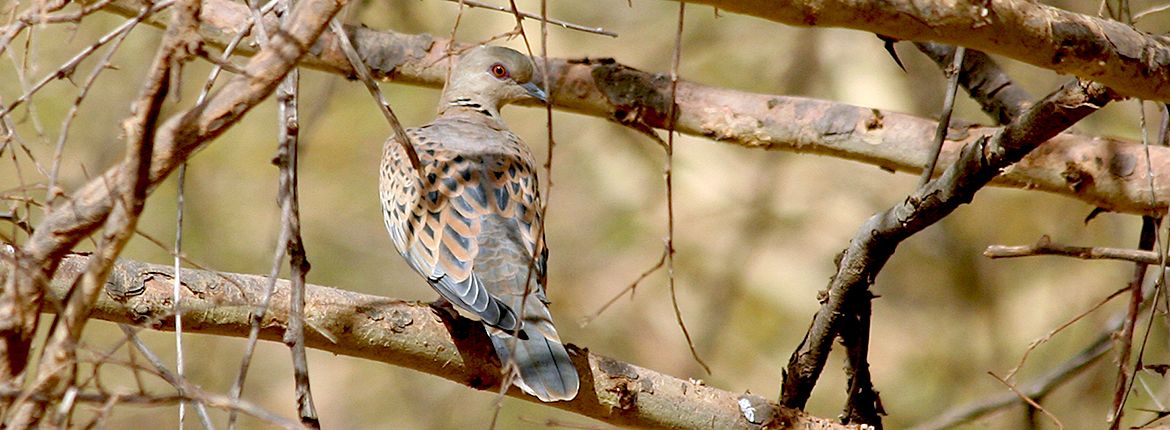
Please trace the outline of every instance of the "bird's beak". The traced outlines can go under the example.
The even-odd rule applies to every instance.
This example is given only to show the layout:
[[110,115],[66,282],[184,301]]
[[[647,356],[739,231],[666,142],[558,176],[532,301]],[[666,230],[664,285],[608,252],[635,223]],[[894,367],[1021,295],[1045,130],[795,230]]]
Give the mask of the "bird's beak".
[[534,82],[529,82],[520,86],[525,89],[528,94],[544,103],[548,102],[547,98],[547,94]]

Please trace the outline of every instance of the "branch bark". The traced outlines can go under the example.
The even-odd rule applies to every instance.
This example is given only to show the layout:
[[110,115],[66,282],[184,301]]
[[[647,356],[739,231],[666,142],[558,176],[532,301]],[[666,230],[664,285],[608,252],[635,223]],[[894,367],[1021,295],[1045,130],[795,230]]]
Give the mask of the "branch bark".
[[963,46],[1004,56],[1036,66],[1102,83],[1121,95],[1170,102],[1170,38],[1143,32],[1117,21],[1084,15],[1027,0],[965,0],[925,3],[913,0],[789,0],[783,1],[745,0],[687,0],[692,3],[706,4],[726,11],[754,16],[789,25],[849,28],[871,32],[903,40],[930,41]]
[[[866,163],[894,172],[920,173],[930,152],[936,121],[899,113],[813,99],[737,91],[683,80],[678,82],[677,131],[750,148],[820,154]],[[1164,213],[1170,201],[1170,183],[1157,182],[1153,203],[1144,169],[1137,169],[1146,157],[1140,142],[1060,133],[995,178],[993,185],[1046,191],[1071,197],[1110,211],[1140,214]],[[624,66],[611,59],[583,60],[550,58],[551,102],[560,109],[616,121],[664,128],[669,99],[669,77]],[[441,87],[446,75],[444,56],[449,39],[347,26],[350,37],[375,78],[436,88]],[[207,0],[202,17],[205,38],[212,43],[226,44],[248,20],[247,7],[224,0]],[[303,65],[352,77],[352,69],[330,33],[322,36]],[[951,164],[957,159],[961,148],[998,131],[998,127],[971,125],[951,129],[938,163]],[[1170,171],[1170,148],[1150,147],[1150,156],[1154,171]],[[107,9],[123,15],[132,13],[131,0],[116,0]],[[162,25],[161,17],[152,19],[151,25]]]
[[[368,359],[433,374],[479,390],[499,391],[500,364],[480,323],[433,310],[430,306],[307,284],[305,314],[310,331],[306,333],[306,346],[337,354]],[[543,404],[619,425],[643,428],[704,429],[802,429],[807,428],[856,429],[780,406],[759,396],[743,395],[714,388],[693,380],[684,380],[592,353],[588,349],[569,345],[570,353],[582,379],[580,395],[572,401]],[[182,270],[184,331],[245,338],[250,330],[249,313],[262,295],[267,277],[186,269]],[[145,325],[157,330],[172,330],[174,321],[171,304],[173,267],[120,260],[111,271],[106,291],[96,302],[91,318],[122,323]],[[264,316],[260,338],[280,342],[288,323],[289,282],[281,279],[277,284],[269,313]],[[70,255],[64,258],[50,287],[50,295],[66,294],[71,280],[83,271],[90,257]],[[512,386],[507,395],[540,403]],[[8,260],[2,260],[0,269],[11,264]],[[750,409],[751,423],[744,414]]]

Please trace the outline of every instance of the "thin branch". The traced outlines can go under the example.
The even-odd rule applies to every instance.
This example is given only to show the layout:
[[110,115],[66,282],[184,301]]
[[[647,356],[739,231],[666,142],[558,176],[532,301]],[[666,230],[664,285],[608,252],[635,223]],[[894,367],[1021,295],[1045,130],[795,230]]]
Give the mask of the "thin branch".
[[[173,269],[176,274],[172,287],[173,311],[175,315],[175,335],[176,371],[180,379],[185,379],[185,370],[181,306],[182,294],[181,266],[182,258],[182,240],[185,199],[185,187],[187,162],[179,167],[177,177],[175,238],[173,252]],[[184,426],[186,409],[186,403],[179,403],[179,426]]]
[[932,177],[946,137],[950,129],[950,119],[954,109],[955,98],[959,84],[959,78],[966,49],[960,45],[954,50],[952,62],[948,67],[944,68],[944,73],[947,77],[943,107],[933,141],[934,145],[918,183],[918,187],[924,186]]
[[[180,396],[185,397],[192,391],[192,387],[182,374],[177,374],[169,371],[158,356],[152,352],[140,338],[138,338],[134,329],[124,324],[119,324],[119,327],[123,332],[126,337],[134,347],[138,351],[150,362],[156,372],[160,375],[177,390]],[[206,430],[214,430],[215,426],[211,422],[203,402],[197,400],[194,404],[201,423]],[[179,405],[181,406],[187,402],[180,402]]]
[[[241,399],[244,385],[263,325],[264,318],[268,315],[272,302],[281,267],[287,252],[290,232],[287,227],[287,223],[283,223],[276,244],[276,248],[273,254],[271,271],[264,284],[263,292],[257,298],[250,310],[248,324],[249,329],[244,351],[236,377],[229,392],[229,397],[234,400]],[[237,414],[229,412],[228,430],[235,429]],[[282,215],[284,201],[282,201]]]
[[335,19],[330,22],[330,29],[350,66],[374,99],[393,130],[396,140],[403,148],[416,172],[421,175],[422,171],[420,160],[404,128],[371,76],[369,69],[351,42],[349,37],[339,21]]
[[19,97],[5,107],[0,107],[0,118],[9,114],[14,109],[27,101],[38,91],[50,82],[56,80],[69,78],[74,72],[77,66],[101,47],[118,37],[123,33],[127,32],[151,15],[174,4],[175,0],[165,0],[154,4],[149,8],[132,19],[125,22],[111,31],[100,37],[96,41],[80,51],[60,66],[29,88]]
[[32,4],[30,8],[25,10],[19,17],[15,17],[11,23],[3,28],[3,33],[0,37],[0,54],[4,53],[14,40],[24,29],[45,18],[47,14],[59,10],[69,4],[70,2],[66,0],[51,0]]
[[[289,323],[282,340],[290,349],[293,364],[296,402],[300,422],[308,428],[319,429],[320,423],[312,397],[305,346],[304,331],[305,281],[311,268],[302,239],[299,206],[298,175],[299,125],[299,105],[298,101],[299,71],[295,68],[288,73],[278,89],[280,131],[278,137],[279,145],[277,162],[280,173],[280,195],[283,228],[288,230],[288,242],[284,245],[288,248],[290,275],[292,282],[289,298]],[[291,0],[284,0],[276,10],[283,20],[287,20],[290,9]],[[330,24],[336,28],[337,19],[333,19]]]
[[[435,311],[430,306],[310,284],[306,286],[306,307],[314,324],[337,335],[331,340],[312,330],[306,333],[306,346],[336,354],[372,360],[432,374],[480,390],[497,390],[501,373],[493,349],[481,323]],[[759,429],[744,418],[739,405],[740,390],[724,391],[693,380],[680,379],[589,352],[585,348],[567,345],[581,379],[582,393],[569,402],[542,403],[514,387],[508,390],[508,396],[598,419],[614,425],[644,428],[688,428]],[[183,278],[192,289],[184,290],[184,318],[189,324],[187,332],[246,337],[252,304],[261,298],[267,277],[184,269]],[[138,289],[138,294],[120,299],[101,294],[91,317],[107,321],[146,325],[160,331],[174,328],[170,306],[171,282],[170,267],[120,259],[108,281],[113,290]],[[771,423],[768,428],[781,429],[825,428],[830,429],[858,428],[836,424],[761,399],[766,407],[757,408],[756,423]],[[287,322],[289,282],[281,279],[277,284],[272,310],[268,315],[260,338],[280,342]],[[89,256],[71,256],[64,258],[51,286],[53,294],[64,294],[71,276],[82,270]],[[10,263],[0,261],[0,269],[6,269]],[[216,407],[217,403],[209,401],[207,406]]]
[[[1069,319],[1051,330],[1044,335],[1032,341],[1025,350],[1016,366],[1010,370],[1003,379],[1012,380],[1017,372],[1023,368],[1030,355],[1036,348],[1052,339],[1056,334],[1064,330],[1100,308],[1113,299],[1130,290],[1128,285],[1125,287],[1117,290],[1111,294],[1099,301],[1093,306]],[[1123,321],[1118,317],[1117,329],[1121,327],[1120,321]],[[1116,331],[1116,328],[1110,331]]]
[[1034,400],[1020,391],[1013,385],[1009,383],[992,372],[987,373],[1008,388],[1017,396],[1032,407],[1040,411],[1048,417],[1054,422],[1058,429],[1063,430],[1064,427],[1062,423],[1057,417],[1047,410]]
[[662,253],[656,263],[648,269],[641,273],[637,279],[606,302],[596,311],[592,314],[581,318],[579,322],[582,327],[586,326],[596,319],[619,299],[629,293],[632,299],[638,285],[649,276],[655,272],[663,268],[669,251],[664,244]]
[[135,25],[151,14],[162,9],[153,7],[143,9],[141,14],[127,22],[122,30],[109,33],[116,35],[106,52],[98,61],[82,85],[62,124],[54,151],[50,169],[45,201],[49,211],[52,207],[52,202],[56,196],[63,193],[56,185],[58,179],[60,166],[65,144],[68,138],[70,127],[78,112],[83,101],[99,75],[110,66],[110,61],[113,55],[118,49]]
[[995,259],[1002,258],[1013,258],[1048,255],[1064,256],[1088,260],[1094,260],[1098,259],[1127,261],[1152,265],[1158,264],[1159,260],[1158,254],[1152,251],[1101,247],[1086,247],[1065,245],[1052,242],[1048,236],[1044,235],[1034,245],[1021,245],[1017,246],[995,245],[988,246],[983,253],[984,256]]
[[677,24],[670,76],[670,103],[667,112],[667,134],[666,157],[664,173],[667,198],[668,235],[666,241],[666,267],[671,301],[676,319],[686,341],[693,360],[703,368],[709,376],[712,372],[710,368],[700,357],[682,316],[677,297],[674,269],[674,234],[675,230],[673,180],[673,167],[674,133],[675,123],[673,119],[676,115],[679,77],[679,68],[681,60],[682,40],[686,2],[680,2],[678,11]]
[[[76,402],[100,404],[127,404],[149,406],[168,406],[183,402],[199,401],[216,408],[239,411],[263,421],[288,429],[298,429],[302,428],[294,421],[283,418],[252,403],[242,401],[238,404],[234,404],[224,396],[203,392],[191,396],[175,395],[158,395],[115,393],[91,393],[81,392],[75,396]],[[0,387],[0,400],[11,400],[19,397],[25,393],[19,390]],[[42,394],[35,394],[29,399],[38,402],[49,402],[55,400]]]
[[[544,23],[553,24],[568,29],[580,31],[617,38],[618,34],[604,29],[600,27],[591,27],[585,26],[547,17],[543,9],[541,15],[520,11],[515,12],[524,17],[538,20]],[[447,0],[447,1],[475,8],[482,8],[512,14],[513,10],[509,8],[487,4],[472,0]]]
[[1170,4],[1165,4],[1163,5],[1155,6],[1150,8],[1146,10],[1133,15],[1132,21],[1136,22],[1145,17],[1153,14],[1160,13],[1165,11],[1170,10]]
[[[1147,270],[1149,265],[1141,262],[1135,262],[1133,272],[1127,288],[1131,291],[1126,318],[1118,337],[1120,351],[1117,366],[1117,374],[1111,411],[1108,416],[1107,420],[1113,430],[1119,429],[1125,402],[1128,397],[1133,371],[1130,366],[1132,346],[1132,339],[1142,303],[1142,288]],[[1138,249],[1147,251],[1154,248],[1158,225],[1156,219],[1149,217],[1142,217],[1142,226],[1139,239]]]

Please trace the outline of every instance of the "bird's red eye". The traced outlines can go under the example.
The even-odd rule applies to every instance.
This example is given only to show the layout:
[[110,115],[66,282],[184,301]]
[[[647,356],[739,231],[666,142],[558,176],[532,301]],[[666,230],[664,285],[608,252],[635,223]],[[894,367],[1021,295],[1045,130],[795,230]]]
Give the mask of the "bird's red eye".
[[508,78],[509,74],[507,68],[501,64],[497,63],[490,66],[489,70],[492,75],[498,79],[503,79]]

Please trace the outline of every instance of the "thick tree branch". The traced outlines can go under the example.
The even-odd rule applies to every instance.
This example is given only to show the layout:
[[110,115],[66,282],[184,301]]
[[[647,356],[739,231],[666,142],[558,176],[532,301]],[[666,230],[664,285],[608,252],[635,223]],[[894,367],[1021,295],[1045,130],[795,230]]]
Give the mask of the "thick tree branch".
[[[481,323],[435,311],[428,306],[315,285],[306,285],[306,320],[317,331],[305,333],[307,347],[377,361],[433,374],[481,390],[498,390],[500,368]],[[711,387],[692,380],[683,380],[592,353],[586,349],[570,345],[571,354],[582,378],[581,393],[574,401],[544,404],[619,425],[648,428],[757,429],[852,428],[781,407],[758,396],[741,395]],[[246,338],[250,328],[249,313],[263,294],[266,277],[184,269],[182,276],[184,331]],[[161,330],[173,330],[172,298],[172,267],[122,260],[114,266],[105,293],[96,301],[92,318],[121,323],[145,325]],[[277,284],[270,311],[264,318],[261,339],[280,341],[287,326],[289,283],[282,279]],[[89,257],[68,255],[62,262],[51,285],[51,295],[65,294],[72,279],[85,269]],[[510,396],[540,403],[514,387],[507,392]],[[750,409],[753,425],[744,415]],[[4,258],[0,269],[12,264]]]
[[[936,121],[898,113],[813,99],[744,92],[684,81],[678,83],[678,114],[676,131],[752,148],[820,154],[866,163],[890,170],[918,174],[928,158]],[[1170,200],[1170,185],[1158,180],[1155,205],[1150,203],[1149,180],[1138,167],[1145,156],[1141,143],[1062,132],[994,179],[993,185],[1048,191],[1072,197],[1111,211],[1143,214],[1164,212]],[[669,102],[669,77],[638,71],[606,58],[594,61],[550,58],[551,100],[557,108],[626,123],[640,123],[661,128]],[[349,26],[352,41],[376,78],[429,87],[440,87],[445,77],[447,39],[424,35],[412,35]],[[246,7],[226,0],[207,0],[203,13],[204,32],[209,41],[225,45],[248,18]],[[344,55],[327,32],[304,60],[306,66],[348,75],[353,74]],[[939,164],[953,164],[963,146],[995,133],[999,128],[973,125],[950,130]],[[1150,151],[1154,172],[1170,170],[1170,148],[1152,147]],[[123,15],[132,13],[130,0],[117,0],[108,9]]]
[[1117,21],[1079,14],[1028,0],[968,0],[923,2],[914,0],[698,0],[690,2],[710,5],[722,10],[754,16],[790,25],[852,28],[905,40],[938,42],[964,46],[986,52],[1003,55],[1032,65],[1102,83],[1122,95],[1170,102],[1170,38],[1143,32]]

